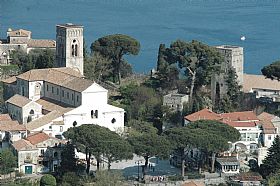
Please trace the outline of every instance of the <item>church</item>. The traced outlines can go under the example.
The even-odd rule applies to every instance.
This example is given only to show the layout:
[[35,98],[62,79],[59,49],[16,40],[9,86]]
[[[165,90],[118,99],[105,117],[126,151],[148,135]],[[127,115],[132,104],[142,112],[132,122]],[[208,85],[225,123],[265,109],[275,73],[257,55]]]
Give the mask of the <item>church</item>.
[[62,138],[62,133],[71,127],[79,126],[83,124],[94,124],[109,128],[111,130],[120,133],[124,131],[124,109],[113,106],[108,103],[108,91],[95,82],[84,78],[83,73],[83,26],[69,23],[67,24],[60,24],[56,26],[56,68],[38,69],[33,69],[17,76],[11,77],[3,81],[4,85],[4,91],[6,98],[6,109],[12,119],[16,120],[21,124],[25,126],[27,130],[31,133],[42,131],[53,137]]

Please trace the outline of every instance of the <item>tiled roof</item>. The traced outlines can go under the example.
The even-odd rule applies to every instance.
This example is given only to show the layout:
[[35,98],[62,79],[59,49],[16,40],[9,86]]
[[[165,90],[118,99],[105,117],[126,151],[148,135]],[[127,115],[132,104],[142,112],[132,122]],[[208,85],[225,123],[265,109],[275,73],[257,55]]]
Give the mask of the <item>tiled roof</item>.
[[247,93],[251,91],[253,88],[258,89],[279,90],[280,90],[280,82],[276,80],[272,80],[268,78],[264,78],[266,77],[262,75],[260,75],[244,74],[243,79],[244,77],[243,90],[243,91]]
[[236,157],[223,157],[221,158],[217,158],[216,161],[222,165],[239,165],[239,163]]
[[37,148],[28,141],[24,139],[23,139],[13,142],[12,146],[18,151],[23,150],[30,150],[35,149]]
[[13,77],[10,77],[6,79],[2,80],[3,83],[12,84],[16,83],[16,76],[11,76]]
[[27,30],[21,29],[17,29],[19,30],[16,30],[8,32],[8,35],[13,37],[16,36],[27,36],[25,37],[30,36],[28,35],[32,33],[31,32]]
[[257,126],[258,123],[256,122],[245,122],[231,121],[223,120],[222,122],[229,125],[233,127],[253,127]]
[[58,118],[63,115],[63,113],[55,110],[51,112],[33,121],[29,122],[26,126],[27,130],[31,131],[43,126],[47,124],[52,122],[53,120]]
[[242,173],[241,173],[233,177],[231,177],[232,180],[245,181],[262,181],[263,179],[261,175],[259,173],[255,172],[244,172]]
[[11,121],[12,120],[9,114],[0,114],[0,121]]
[[56,101],[49,98],[43,97],[45,98],[42,98],[36,101],[38,104],[42,105],[42,109],[46,110],[50,112],[56,110],[56,111],[65,112],[69,111],[73,109],[73,107],[69,105]]
[[221,117],[224,119],[231,121],[243,121],[254,120],[258,121],[259,120],[256,115],[253,111],[244,111],[242,112],[237,112],[225,113],[221,114]]
[[18,123],[18,121],[12,120],[8,121],[0,121],[0,131],[26,131],[26,127],[23,125]]
[[35,145],[42,142],[47,140],[50,139],[50,136],[43,132],[37,132],[39,133],[35,133],[30,135],[25,139],[28,140],[31,144]]
[[221,119],[220,115],[215,113],[215,112],[210,111],[210,110],[206,108],[204,109],[203,109],[199,111],[189,115],[185,116],[185,119],[189,121],[205,120],[217,120]]
[[20,107],[22,107],[26,105],[32,101],[26,97],[22,96],[18,94],[15,94],[15,95],[6,101],[6,102],[14,105]]
[[29,81],[34,81],[43,80],[45,81],[53,84],[62,86],[66,88],[80,92],[84,91],[86,89],[94,83],[93,81],[85,79],[83,77],[79,72],[71,68],[67,67],[62,67],[64,68],[58,68],[38,69],[34,69],[19,75],[16,77],[18,78]]
[[272,121],[276,116],[268,113],[266,112],[265,112],[261,113],[261,114],[257,116],[259,120],[260,120],[265,134],[274,134],[276,133],[276,129],[273,124]]
[[27,44],[28,48],[55,48],[56,46],[56,42],[53,40],[36,39],[30,39]]

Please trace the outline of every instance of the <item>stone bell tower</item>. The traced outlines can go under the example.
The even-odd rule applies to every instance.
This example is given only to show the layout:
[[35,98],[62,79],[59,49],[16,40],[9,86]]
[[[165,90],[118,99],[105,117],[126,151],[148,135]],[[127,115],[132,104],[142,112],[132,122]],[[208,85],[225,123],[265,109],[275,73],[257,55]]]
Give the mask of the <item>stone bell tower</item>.
[[82,75],[83,73],[83,26],[79,25],[75,25],[71,23],[66,23],[68,24],[60,24],[56,26],[56,67],[70,67],[74,69],[79,71]]

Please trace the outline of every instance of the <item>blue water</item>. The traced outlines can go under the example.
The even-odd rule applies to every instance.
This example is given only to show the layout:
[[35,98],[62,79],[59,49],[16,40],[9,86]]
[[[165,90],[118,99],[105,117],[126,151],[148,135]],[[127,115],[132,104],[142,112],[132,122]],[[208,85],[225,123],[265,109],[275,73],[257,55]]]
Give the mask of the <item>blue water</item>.
[[[204,42],[210,45],[218,45],[225,44],[238,45],[244,47],[245,59],[245,72],[259,74],[262,67],[280,58],[280,1],[276,0],[0,0],[0,34],[1,38],[6,37],[6,30],[9,28],[23,28],[31,30],[33,38],[50,38],[55,39],[55,25],[59,23],[65,23],[70,22],[84,25],[84,34],[88,47],[94,41],[100,37],[110,34],[119,33],[127,34],[137,39],[141,42],[141,50],[138,56],[127,58],[137,72],[147,72],[156,65],[158,47],[160,43],[165,43],[169,45],[171,41],[178,39],[189,40],[196,39]],[[240,38],[242,35],[246,35],[246,40],[241,42]]]

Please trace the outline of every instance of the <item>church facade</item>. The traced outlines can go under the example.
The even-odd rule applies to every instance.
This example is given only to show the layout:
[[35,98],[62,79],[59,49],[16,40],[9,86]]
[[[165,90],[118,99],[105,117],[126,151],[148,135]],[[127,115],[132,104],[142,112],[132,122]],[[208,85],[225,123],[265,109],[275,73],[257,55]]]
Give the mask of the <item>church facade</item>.
[[84,78],[83,73],[83,27],[79,25],[66,24],[56,26],[57,31],[56,63],[57,68],[39,69],[33,69],[17,76],[12,77],[3,81],[5,86],[4,92],[9,92],[10,96],[7,96],[6,105],[7,111],[13,119],[26,126],[27,130],[31,132],[43,131],[51,136],[61,138],[63,132],[67,131],[68,128],[78,126],[84,124],[95,124],[106,127],[113,131],[120,132],[124,131],[124,109],[113,106],[108,103],[108,90],[94,82]]

